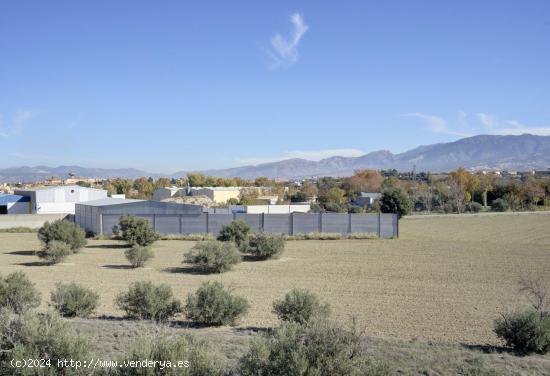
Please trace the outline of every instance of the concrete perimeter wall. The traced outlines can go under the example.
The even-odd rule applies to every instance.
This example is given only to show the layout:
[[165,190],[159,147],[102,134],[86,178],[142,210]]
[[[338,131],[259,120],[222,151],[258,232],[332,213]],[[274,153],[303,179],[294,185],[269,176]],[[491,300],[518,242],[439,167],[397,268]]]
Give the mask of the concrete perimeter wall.
[[66,219],[73,221],[73,216],[65,214],[9,214],[0,216],[0,229],[5,229],[19,227],[27,227],[35,229],[40,227],[47,221],[54,221],[60,219]]
[[[181,214],[145,214],[141,215],[136,213],[135,216],[147,219],[153,228],[159,233],[168,234],[218,233],[222,226],[238,219],[245,221],[254,231],[262,231],[268,233],[278,233],[292,235],[315,232],[350,234],[348,233],[369,233],[384,238],[391,238],[398,237],[399,232],[397,214],[358,214],[336,213],[302,213],[280,214],[246,214],[242,213],[226,214],[216,214],[204,213],[195,215]],[[113,214],[99,214],[100,227],[103,233],[108,235],[112,233],[113,226],[118,224],[121,215]]]

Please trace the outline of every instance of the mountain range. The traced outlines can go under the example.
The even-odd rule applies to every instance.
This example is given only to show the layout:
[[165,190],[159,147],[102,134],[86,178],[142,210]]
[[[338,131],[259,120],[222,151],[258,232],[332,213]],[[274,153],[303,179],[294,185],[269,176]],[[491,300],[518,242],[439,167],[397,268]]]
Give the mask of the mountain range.
[[[411,171],[414,167],[418,171],[442,172],[452,170],[461,166],[472,170],[525,170],[550,168],[550,136],[539,136],[528,134],[514,136],[481,135],[465,138],[452,142],[420,146],[414,149],[398,154],[385,150],[376,151],[357,157],[344,157],[336,156],[316,161],[301,159],[291,159],[251,166],[243,166],[232,168],[201,171],[205,174],[220,177],[238,177],[250,179],[262,176],[283,179],[303,178],[315,176],[344,176],[353,174],[354,170],[367,168],[380,169],[396,169],[400,171]],[[157,177],[183,177],[187,171],[179,171],[173,174],[152,173],[131,168],[114,169],[88,168],[77,166],[61,166],[55,167],[39,166],[33,167],[22,166],[0,169],[0,182],[29,182],[49,178],[53,176],[63,178],[72,173],[80,177],[99,178],[135,178],[144,176]]]

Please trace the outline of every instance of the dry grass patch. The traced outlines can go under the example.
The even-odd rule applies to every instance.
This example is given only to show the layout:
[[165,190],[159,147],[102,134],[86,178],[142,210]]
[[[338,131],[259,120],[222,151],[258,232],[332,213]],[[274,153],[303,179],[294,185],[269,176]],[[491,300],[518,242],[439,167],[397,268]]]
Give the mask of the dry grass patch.
[[[40,248],[35,234],[0,234],[0,274],[23,270],[46,297],[57,282],[78,282],[99,292],[101,297],[98,315],[123,316],[113,305],[114,296],[134,281],[145,280],[169,284],[177,297],[184,298],[204,281],[218,281],[234,289],[235,293],[247,298],[252,308],[239,324],[244,327],[264,327],[279,323],[271,310],[273,300],[282,298],[286,292],[295,287],[311,290],[332,307],[333,317],[344,320],[355,316],[369,335],[380,337],[420,338],[439,341],[478,344],[500,344],[492,331],[493,321],[499,313],[518,306],[517,282],[521,275],[530,272],[550,274],[550,215],[541,213],[525,215],[404,218],[400,224],[401,238],[393,240],[292,241],[287,243],[283,259],[258,262],[242,262],[231,271],[220,275],[201,275],[180,264],[182,256],[195,242],[171,241],[158,242],[153,246],[156,256],[149,265],[150,269],[132,270],[126,264],[123,243],[112,240],[94,240],[80,253],[71,257],[71,265],[40,266],[32,252]],[[47,308],[44,300],[41,308]]]

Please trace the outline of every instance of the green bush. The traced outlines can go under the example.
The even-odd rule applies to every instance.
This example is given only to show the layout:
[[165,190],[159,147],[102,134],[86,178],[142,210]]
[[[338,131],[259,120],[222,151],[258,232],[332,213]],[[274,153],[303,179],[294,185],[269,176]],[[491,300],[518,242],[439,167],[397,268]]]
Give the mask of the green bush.
[[285,245],[284,237],[281,235],[275,235],[263,233],[257,233],[249,236],[246,249],[241,250],[251,254],[261,259],[266,259],[275,258],[279,257],[282,253],[284,249]]
[[233,266],[241,261],[240,255],[235,245],[230,242],[223,242],[213,240],[209,241],[204,241],[196,243],[190,251],[184,255],[184,263],[189,263],[194,265],[203,271],[209,273],[221,273],[231,269]]
[[465,209],[466,212],[474,213],[478,213],[482,210],[482,206],[480,203],[476,202],[470,202],[466,204]]
[[328,202],[323,205],[326,212],[330,212],[341,213],[346,212],[347,208],[346,209],[346,205],[333,202]]
[[223,225],[219,233],[217,240],[224,241],[232,241],[240,248],[246,241],[251,230],[249,226],[245,222],[241,220],[236,220],[227,225]]
[[348,213],[364,213],[365,211],[366,210],[362,207],[357,205],[349,205],[348,208]]
[[115,302],[118,308],[126,312],[127,316],[133,318],[160,321],[164,321],[169,319],[182,311],[182,306],[180,301],[174,298],[171,287],[165,284],[155,285],[149,281],[143,281],[130,284],[128,291],[122,292],[116,297]]
[[531,352],[544,353],[550,351],[550,315],[547,313],[542,313],[531,309],[526,311],[505,314],[500,318],[495,321],[494,330],[497,336],[505,341],[506,345],[511,347],[521,353],[533,353]]
[[508,202],[503,199],[499,198],[495,200],[494,200],[491,205],[491,210],[493,211],[500,212],[504,212],[508,210],[509,209],[509,205]]
[[185,310],[187,318],[193,321],[201,324],[214,326],[227,325],[234,325],[237,319],[246,313],[249,307],[247,300],[242,297],[232,295],[230,291],[227,291],[221,283],[217,282],[204,282],[194,294],[189,294]]
[[155,232],[150,226],[148,221],[146,219],[133,216],[122,216],[119,221],[120,237],[130,245],[138,245],[143,247],[151,245],[160,238],[160,235]]
[[64,284],[59,282],[50,294],[51,304],[58,313],[65,317],[88,317],[94,312],[98,305],[99,301],[99,295],[91,290],[75,283]]
[[159,366],[147,368],[141,368],[123,367],[117,370],[119,375],[126,375],[130,376],[137,375],[167,375],[190,376],[219,376],[224,375],[223,368],[221,365],[210,352],[205,342],[196,340],[193,336],[188,335],[184,335],[174,338],[167,338],[157,337],[152,339],[148,337],[139,338],[133,345],[129,352],[125,357],[124,361],[142,361],[146,359],[150,361],[167,362],[174,364],[178,364],[178,362],[188,362],[188,367],[181,367],[161,370]]
[[[82,367],[78,369],[70,364],[65,367],[58,365],[58,360],[68,360],[83,361],[90,358],[89,345],[83,336],[76,333],[67,322],[63,321],[54,311],[39,315],[27,313],[23,315],[18,315],[7,309],[1,309],[0,314],[0,360],[0,375],[62,375],[71,376],[82,375]],[[13,368],[10,363],[12,359],[21,361],[31,359],[43,359],[49,361],[50,365],[44,368]]]
[[125,251],[125,255],[128,260],[133,268],[143,267],[146,263],[148,261],[154,257],[154,254],[151,248],[147,246],[141,246],[136,244],[130,248]]
[[46,244],[45,244],[41,250],[35,253],[38,257],[44,260],[49,264],[56,264],[63,261],[65,258],[73,253],[71,249],[70,245],[61,241],[53,240]]
[[42,244],[46,246],[52,241],[58,241],[63,242],[69,245],[74,254],[77,252],[87,244],[85,231],[72,222],[61,219],[53,222],[46,222],[38,231],[38,237]]
[[238,362],[238,373],[243,376],[270,375],[308,375],[325,376],[340,375],[361,376],[375,375],[380,376],[393,374],[386,364],[371,361],[365,354],[361,336],[355,329],[348,330],[326,320],[316,320],[302,326],[296,323],[284,323],[273,331],[272,335],[253,342],[248,352]]
[[308,322],[311,318],[326,318],[330,313],[330,308],[328,304],[321,304],[317,295],[306,290],[293,289],[285,295],[284,299],[275,301],[273,304],[273,310],[280,320],[294,322],[301,324]]
[[401,189],[397,188],[389,188],[384,190],[379,200],[380,210],[383,213],[397,213],[400,218],[405,215],[409,214],[412,208],[412,204],[408,196]]
[[5,307],[11,309],[17,314],[21,314],[29,310],[29,309],[39,307],[41,298],[40,294],[31,281],[26,276],[23,272],[14,272],[4,277],[0,276],[0,307]]

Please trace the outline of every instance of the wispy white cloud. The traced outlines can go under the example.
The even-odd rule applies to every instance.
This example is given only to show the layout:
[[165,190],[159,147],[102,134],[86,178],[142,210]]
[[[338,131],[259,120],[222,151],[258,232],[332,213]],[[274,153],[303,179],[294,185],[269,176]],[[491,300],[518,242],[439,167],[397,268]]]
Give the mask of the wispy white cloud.
[[481,123],[485,126],[487,133],[499,135],[519,135],[528,133],[529,134],[545,136],[550,136],[550,126],[541,126],[537,127],[524,124],[516,120],[509,120],[501,121],[495,116],[484,113],[479,113],[478,116]]
[[494,117],[488,114],[484,113],[478,113],[478,118],[479,116],[480,121],[483,125],[489,129],[492,129],[496,127],[498,122]]
[[[441,117],[436,116],[418,112],[413,113],[405,113],[400,116],[415,118],[422,120],[427,126],[428,130],[434,133],[446,134],[458,136],[468,136],[470,135],[462,132],[457,132],[450,129],[448,125],[446,120]],[[458,115],[465,117],[466,115],[463,111]]]
[[282,67],[288,67],[296,63],[299,59],[298,47],[302,38],[309,28],[309,26],[305,24],[303,17],[300,13],[295,13],[290,16],[290,21],[292,25],[291,37],[287,38],[278,33],[271,38],[271,47],[265,51],[271,59],[270,68],[274,69]]
[[22,111],[17,111],[10,122],[4,122],[2,114],[0,114],[0,137],[8,137],[22,133],[24,129],[26,124],[33,118],[35,114],[31,111],[27,110]]
[[18,111],[15,115],[13,122],[14,132],[16,133],[20,133],[23,129],[27,123],[34,115],[32,111],[26,110],[24,111]]
[[306,150],[288,151],[279,156],[271,157],[249,158],[241,158],[236,161],[238,165],[256,165],[258,164],[275,162],[290,159],[297,158],[315,161],[335,156],[348,157],[357,157],[366,154],[364,151],[356,149],[323,149],[321,150]]

